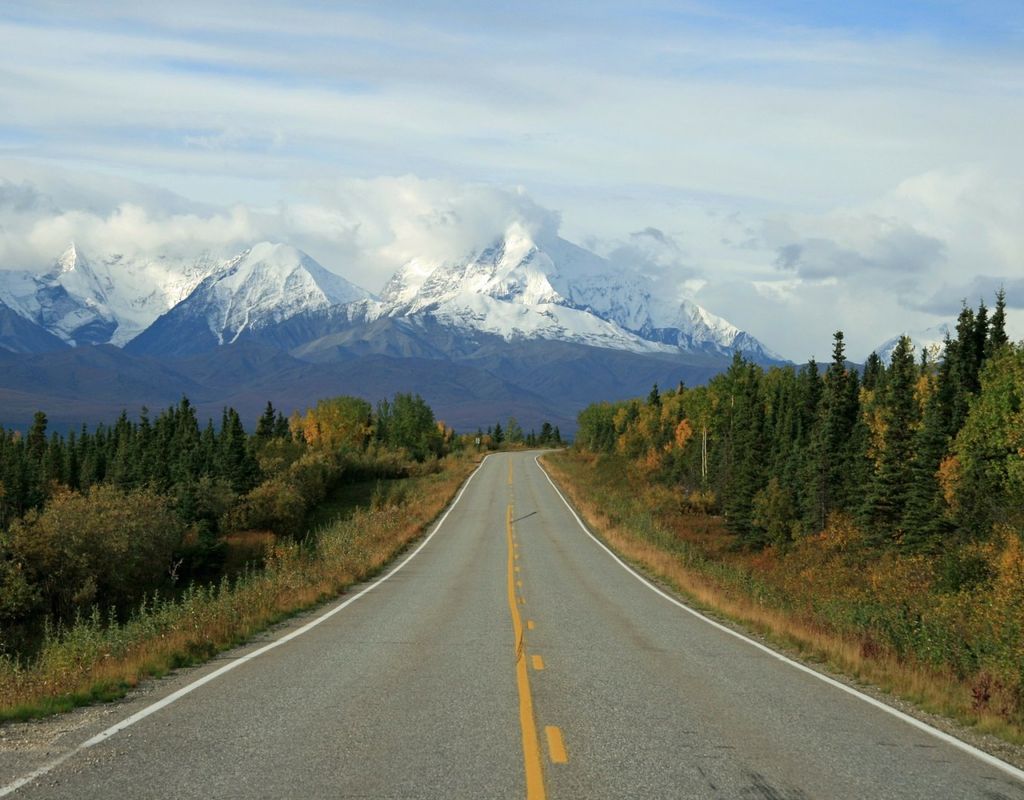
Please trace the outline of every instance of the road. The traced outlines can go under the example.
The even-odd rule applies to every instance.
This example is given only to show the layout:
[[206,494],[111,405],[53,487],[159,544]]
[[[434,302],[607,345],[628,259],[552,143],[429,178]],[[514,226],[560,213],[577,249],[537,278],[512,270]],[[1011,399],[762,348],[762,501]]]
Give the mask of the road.
[[[21,798],[283,797],[330,798],[1024,798],[1022,780],[689,613],[628,572],[584,532],[530,453],[488,457],[433,535],[398,570],[353,601],[354,592],[327,609],[335,612],[277,647],[258,643],[159,682],[156,691],[118,705],[115,714],[72,729],[44,752],[0,757],[0,788],[40,767],[42,773],[12,793]],[[135,713],[140,719],[104,736],[103,730]],[[153,710],[152,704],[168,696],[174,701]]]

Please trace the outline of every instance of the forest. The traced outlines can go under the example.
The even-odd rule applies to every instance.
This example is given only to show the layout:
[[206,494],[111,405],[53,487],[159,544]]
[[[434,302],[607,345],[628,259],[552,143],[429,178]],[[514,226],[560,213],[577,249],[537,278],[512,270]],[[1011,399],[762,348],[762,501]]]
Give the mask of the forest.
[[202,426],[188,398],[152,417],[144,410],[137,421],[124,414],[114,423],[63,435],[47,432],[47,416],[39,411],[27,433],[0,430],[0,654],[25,652],[41,640],[43,628],[64,627],[96,609],[116,622],[155,592],[171,598],[193,584],[210,584],[235,573],[247,559],[260,562],[266,545],[280,539],[303,541],[313,512],[336,491],[355,482],[384,481],[438,469],[437,460],[461,444],[451,429],[436,421],[432,409],[416,394],[399,394],[374,406],[356,397],[335,397],[286,418],[269,403],[252,433],[247,433],[236,410],[226,407],[217,426],[212,419]]
[[[903,336],[887,364],[873,354],[862,367],[847,362],[843,332],[834,335],[831,364],[764,369],[736,355],[729,369],[701,387],[653,388],[647,398],[593,405],[581,412],[575,445],[578,462],[588,465],[576,479],[607,487],[608,499],[594,501],[615,519],[633,515],[727,594],[784,612],[806,629],[835,635],[857,644],[852,661],[885,660],[928,668],[962,688],[966,710],[1020,727],[1024,720],[1024,347],[1007,340],[1006,297],[1000,290],[994,308],[964,306],[940,353],[916,352]],[[613,473],[647,506],[641,513],[626,496],[614,499]]]

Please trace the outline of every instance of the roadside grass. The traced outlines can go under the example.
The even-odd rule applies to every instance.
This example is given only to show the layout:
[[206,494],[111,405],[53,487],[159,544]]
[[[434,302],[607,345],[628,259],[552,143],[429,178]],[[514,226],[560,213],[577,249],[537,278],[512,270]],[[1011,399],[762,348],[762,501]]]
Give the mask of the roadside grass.
[[374,502],[361,504],[361,494],[346,498],[346,512],[336,514],[303,543],[278,540],[257,532],[234,543],[237,551],[254,552],[262,545],[263,568],[245,567],[237,575],[210,586],[191,586],[174,599],[152,596],[138,606],[124,623],[103,616],[98,610],[69,626],[47,631],[41,649],[28,663],[0,653],[0,720],[24,720],[67,711],[77,706],[120,698],[145,677],[161,676],[175,668],[200,663],[241,642],[281,620],[342,594],[347,587],[376,575],[431,524],[444,509],[477,463],[466,458],[448,457],[438,472],[400,480],[401,488],[373,496]]
[[[665,487],[646,486],[634,476],[624,476],[621,463],[568,451],[544,455],[543,464],[594,533],[626,560],[675,589],[697,608],[738,623],[786,651],[912,703],[926,711],[951,718],[981,733],[991,734],[1016,745],[1024,744],[1024,726],[1019,716],[1019,688],[984,669],[960,675],[948,664],[926,662],[887,644],[885,632],[858,621],[866,605],[861,586],[841,586],[829,597],[814,597],[813,565],[804,562],[786,572],[778,553],[750,553],[739,550],[719,518],[680,510]],[[884,585],[870,603],[886,603]],[[854,582],[858,579],[842,573],[829,580]],[[958,633],[953,629],[943,633],[952,637]]]

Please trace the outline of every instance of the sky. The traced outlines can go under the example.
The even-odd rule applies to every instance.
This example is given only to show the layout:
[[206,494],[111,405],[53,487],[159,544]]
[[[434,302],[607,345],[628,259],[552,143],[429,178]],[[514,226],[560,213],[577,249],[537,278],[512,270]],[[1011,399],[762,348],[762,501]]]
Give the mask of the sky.
[[[828,358],[833,331],[845,330],[851,357],[861,358],[892,335],[954,319],[964,301],[975,305],[1005,285],[1011,308],[1024,309],[1024,7],[1018,0],[863,2],[564,2],[489,4],[462,2],[272,3],[268,2],[34,3],[0,5],[0,269],[45,269],[72,239],[86,252],[231,251],[263,239],[290,241],[348,279],[374,292],[410,257],[456,258],[488,244],[514,221],[549,230],[656,278],[662,291],[698,301],[791,359]],[[1024,313],[1010,313],[1010,333],[1024,338]]]

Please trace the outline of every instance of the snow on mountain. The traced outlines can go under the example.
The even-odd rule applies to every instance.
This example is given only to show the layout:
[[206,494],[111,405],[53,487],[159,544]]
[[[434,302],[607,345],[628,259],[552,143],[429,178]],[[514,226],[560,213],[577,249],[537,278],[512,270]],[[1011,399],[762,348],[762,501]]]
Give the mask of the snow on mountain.
[[254,246],[227,262],[200,284],[186,302],[194,307],[205,308],[205,317],[210,330],[222,343],[235,341],[244,330],[282,321],[302,312],[355,302],[369,297],[369,293],[328,271],[306,254],[289,245],[264,242]]
[[301,313],[351,305],[369,298],[369,293],[328,271],[306,254],[290,245],[261,242],[224,263],[202,280],[188,297],[162,316],[128,345],[129,351],[154,355],[186,355],[236,341],[244,335],[289,319]]
[[949,323],[945,323],[915,332],[903,332],[886,341],[873,350],[887,366],[891,361],[893,352],[898,344],[901,336],[910,336],[915,356],[919,356],[922,348],[927,349],[929,361],[937,361],[943,355],[946,337],[955,338],[955,332]]
[[[592,252],[555,236],[537,237],[523,225],[513,224],[491,245],[462,259],[443,261],[413,259],[396,272],[377,300],[290,245],[262,242],[223,262],[208,256],[190,260],[115,256],[88,259],[72,245],[45,276],[21,272],[0,272],[0,302],[70,344],[113,343],[139,353],[181,355],[228,344],[304,314],[323,317],[314,326],[318,332],[370,324],[382,318],[431,319],[455,332],[496,334],[508,341],[535,339],[571,342],[636,353],[731,355],[736,349],[760,361],[780,360],[753,337],[686,298],[666,298],[638,271],[623,270]],[[307,328],[292,325],[289,341]]]
[[730,355],[736,348],[760,360],[782,360],[747,333],[685,298],[672,303],[655,297],[654,286],[639,273],[625,273],[598,255],[555,236],[539,243],[523,226],[514,224],[493,244],[461,261],[430,262],[417,258],[400,269],[385,286],[377,314],[395,317],[427,313],[453,326],[499,334],[507,339],[526,338],[559,339],[636,352],[699,353]]
[[88,259],[73,243],[44,275],[23,271],[0,271],[0,300],[24,317],[71,344],[125,343],[151,324],[157,317],[184,299],[217,264],[209,255],[188,259],[129,257],[118,254]]

